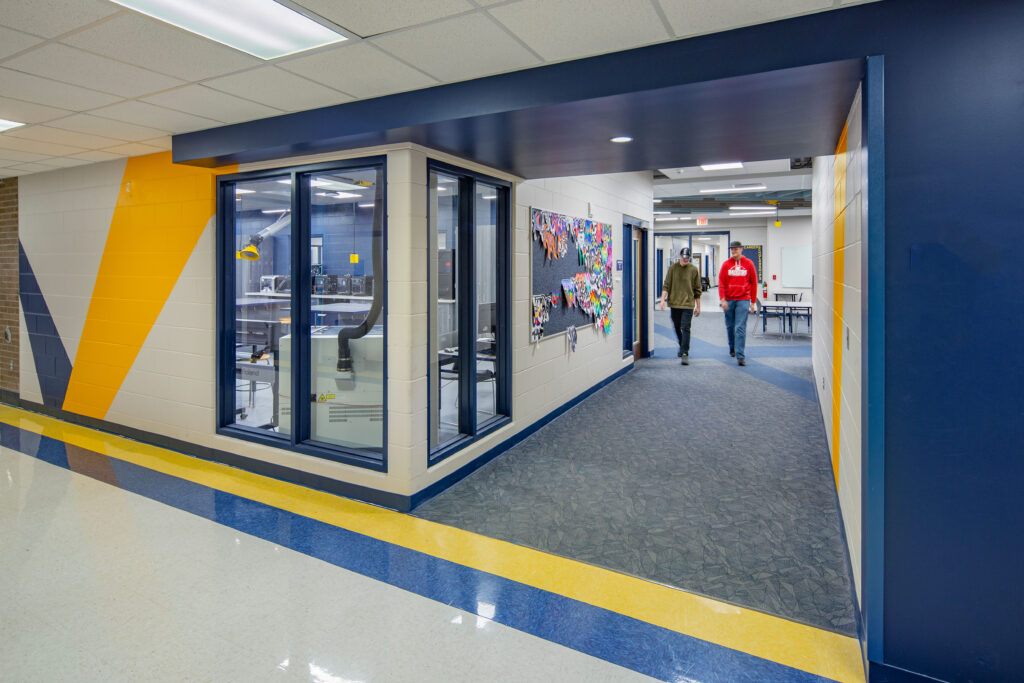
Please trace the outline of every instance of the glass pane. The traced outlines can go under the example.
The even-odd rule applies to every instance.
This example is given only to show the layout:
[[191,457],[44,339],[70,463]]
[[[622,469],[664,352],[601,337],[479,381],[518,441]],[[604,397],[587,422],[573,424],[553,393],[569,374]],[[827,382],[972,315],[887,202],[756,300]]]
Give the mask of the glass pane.
[[477,182],[475,196],[475,273],[478,315],[476,341],[476,403],[478,424],[496,414],[497,385],[496,303],[497,264],[496,222],[497,188]]
[[436,283],[436,298],[432,317],[434,338],[432,344],[434,357],[431,361],[433,384],[430,445],[435,446],[446,442],[459,435],[458,396],[460,369],[458,331],[456,263],[457,255],[459,188],[458,178],[431,171],[430,178],[430,229],[436,237],[436,271],[432,276]]
[[310,434],[311,440],[365,450],[382,451],[384,415],[384,339],[383,320],[384,286],[383,212],[380,168],[328,172],[309,176],[311,202],[310,213],[311,296],[308,304],[310,313],[310,388],[312,400]]
[[291,191],[288,177],[241,182],[235,184],[235,209],[234,244],[236,252],[235,267],[235,376],[234,423],[289,435],[291,390],[290,380],[291,274]]

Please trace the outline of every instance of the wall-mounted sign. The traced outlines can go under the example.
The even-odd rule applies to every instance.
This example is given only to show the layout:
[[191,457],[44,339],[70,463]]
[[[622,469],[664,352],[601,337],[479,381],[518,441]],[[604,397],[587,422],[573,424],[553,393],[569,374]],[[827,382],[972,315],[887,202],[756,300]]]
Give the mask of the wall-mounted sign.
[[623,261],[621,260],[617,260],[616,263],[616,270],[618,271],[622,271],[623,269]]

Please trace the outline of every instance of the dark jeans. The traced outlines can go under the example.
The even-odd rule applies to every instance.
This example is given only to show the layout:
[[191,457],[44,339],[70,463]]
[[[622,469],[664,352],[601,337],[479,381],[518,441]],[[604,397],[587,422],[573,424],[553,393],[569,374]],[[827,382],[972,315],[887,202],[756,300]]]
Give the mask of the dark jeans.
[[680,347],[683,353],[688,355],[690,343],[690,339],[691,323],[694,309],[671,308],[671,317]]

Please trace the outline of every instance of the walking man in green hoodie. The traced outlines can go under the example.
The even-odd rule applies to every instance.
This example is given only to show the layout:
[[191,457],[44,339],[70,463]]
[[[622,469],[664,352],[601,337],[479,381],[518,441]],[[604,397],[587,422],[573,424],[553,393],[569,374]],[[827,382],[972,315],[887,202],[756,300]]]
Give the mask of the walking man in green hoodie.
[[700,315],[700,299],[702,291],[699,272],[696,266],[690,263],[691,251],[689,247],[682,247],[679,261],[671,265],[666,274],[659,303],[661,311],[665,309],[666,299],[671,310],[672,321],[680,346],[678,354],[682,365],[689,365],[690,330],[692,318]]

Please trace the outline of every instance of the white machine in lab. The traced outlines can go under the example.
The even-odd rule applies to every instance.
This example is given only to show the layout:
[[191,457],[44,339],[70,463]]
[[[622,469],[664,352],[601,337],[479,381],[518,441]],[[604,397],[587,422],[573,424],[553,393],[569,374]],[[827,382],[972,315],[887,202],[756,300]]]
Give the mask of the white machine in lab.
[[[362,337],[349,340],[352,370],[344,373],[338,371],[338,326],[313,327],[311,339],[311,354],[313,373],[311,380],[311,436],[313,440],[354,448],[378,450],[382,447],[383,437],[384,357],[383,334],[374,330]],[[279,423],[282,432],[289,433],[291,428],[291,378],[290,355],[291,334],[280,338],[280,370],[278,387],[280,412]]]

